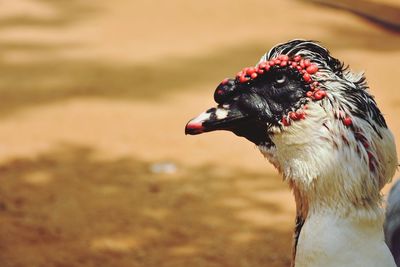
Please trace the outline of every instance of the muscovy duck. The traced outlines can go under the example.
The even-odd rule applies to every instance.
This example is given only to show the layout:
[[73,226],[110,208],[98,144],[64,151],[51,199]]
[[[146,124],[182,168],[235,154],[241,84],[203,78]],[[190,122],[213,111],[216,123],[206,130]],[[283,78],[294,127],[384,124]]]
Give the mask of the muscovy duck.
[[278,169],[293,191],[297,211],[292,254],[292,266],[301,267],[357,266],[362,267],[395,266],[395,262],[384,240],[383,226],[384,214],[380,189],[392,179],[398,163],[394,139],[375,101],[369,92],[364,75],[353,73],[337,59],[331,56],[328,50],[316,42],[305,40],[293,40],[286,43],[278,44],[262,57],[257,66],[244,68],[233,78],[224,79],[215,90],[214,98],[218,105],[209,109],[187,123],[184,133],[194,135],[217,130],[227,130],[245,138],[257,145],[262,154]]
[[388,202],[386,214],[385,226],[384,228],[385,232],[385,236],[386,242],[394,257],[397,266],[400,266],[400,181],[399,179],[393,187],[392,187],[388,198]]

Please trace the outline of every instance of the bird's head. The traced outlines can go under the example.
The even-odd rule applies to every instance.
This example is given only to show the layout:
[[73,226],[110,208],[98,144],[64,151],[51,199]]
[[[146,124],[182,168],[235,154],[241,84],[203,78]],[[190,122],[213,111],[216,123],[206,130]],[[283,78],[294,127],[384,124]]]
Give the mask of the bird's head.
[[246,138],[257,145],[269,147],[275,146],[270,136],[282,132],[296,121],[306,120],[306,110],[310,102],[323,100],[327,95],[328,89],[321,83],[323,79],[331,79],[340,74],[342,67],[339,61],[331,57],[326,49],[313,42],[299,40],[295,40],[288,43],[278,45],[261,58],[260,62],[254,67],[248,67],[238,72],[235,78],[224,79],[215,90],[214,97],[219,106],[210,109],[188,123],[185,130],[186,134],[198,134],[218,130],[228,130]]
[[[295,40],[275,46],[263,56],[255,67],[244,68],[233,78],[223,80],[215,90],[214,99],[218,105],[206,111],[186,124],[185,133],[193,135],[218,130],[227,130],[245,138],[256,144],[264,155],[283,173],[284,177],[303,187],[312,185],[318,178],[340,176],[362,176],[371,178],[371,185],[376,187],[379,195],[379,189],[392,177],[397,162],[393,139],[382,115],[368,89],[363,75],[350,72],[340,61],[332,57],[326,48],[313,41]],[[343,166],[350,161],[354,165],[349,167]],[[346,181],[339,181],[340,186],[345,186]],[[344,169],[339,175],[338,167]]]

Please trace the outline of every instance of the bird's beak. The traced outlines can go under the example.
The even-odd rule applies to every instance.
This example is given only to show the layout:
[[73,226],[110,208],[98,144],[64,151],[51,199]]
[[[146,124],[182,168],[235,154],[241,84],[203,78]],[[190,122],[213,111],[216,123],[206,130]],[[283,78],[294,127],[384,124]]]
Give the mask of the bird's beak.
[[185,130],[185,134],[194,135],[217,130],[225,130],[232,131],[246,121],[248,116],[242,112],[236,107],[232,104],[233,105],[222,105],[208,110],[202,113],[198,116],[189,121],[186,125]]

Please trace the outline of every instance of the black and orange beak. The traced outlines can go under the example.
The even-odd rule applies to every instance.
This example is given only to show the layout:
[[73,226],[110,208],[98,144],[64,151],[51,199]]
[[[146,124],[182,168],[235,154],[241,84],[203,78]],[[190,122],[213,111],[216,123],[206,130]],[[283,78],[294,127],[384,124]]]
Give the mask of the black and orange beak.
[[264,144],[268,144],[272,143],[268,135],[268,128],[266,124],[243,112],[233,104],[229,106],[228,105],[220,106],[210,109],[189,121],[186,125],[185,130],[185,134],[194,135],[212,131],[223,130],[230,131],[239,136],[244,137],[257,145]]
[[258,95],[247,89],[245,94],[238,86],[234,79],[226,79],[217,88],[214,95],[214,99],[219,105],[202,113],[188,122],[185,128],[185,134],[194,135],[219,130],[231,131],[235,134],[246,138],[257,145],[266,143],[270,143],[270,139],[268,135],[268,120],[272,115],[268,106],[264,100]]
[[225,105],[212,108],[202,113],[198,116],[190,120],[186,125],[185,130],[185,134],[194,135],[218,130],[222,130],[233,131],[245,121],[247,120],[248,116],[240,111],[238,108],[229,106],[230,105]]

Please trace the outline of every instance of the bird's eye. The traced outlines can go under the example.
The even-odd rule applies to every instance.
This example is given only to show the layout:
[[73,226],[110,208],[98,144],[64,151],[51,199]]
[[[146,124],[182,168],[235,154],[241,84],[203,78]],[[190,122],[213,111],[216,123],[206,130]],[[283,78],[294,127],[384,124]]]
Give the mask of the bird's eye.
[[276,77],[275,81],[278,86],[283,85],[286,81],[286,76],[282,74],[278,74]]

